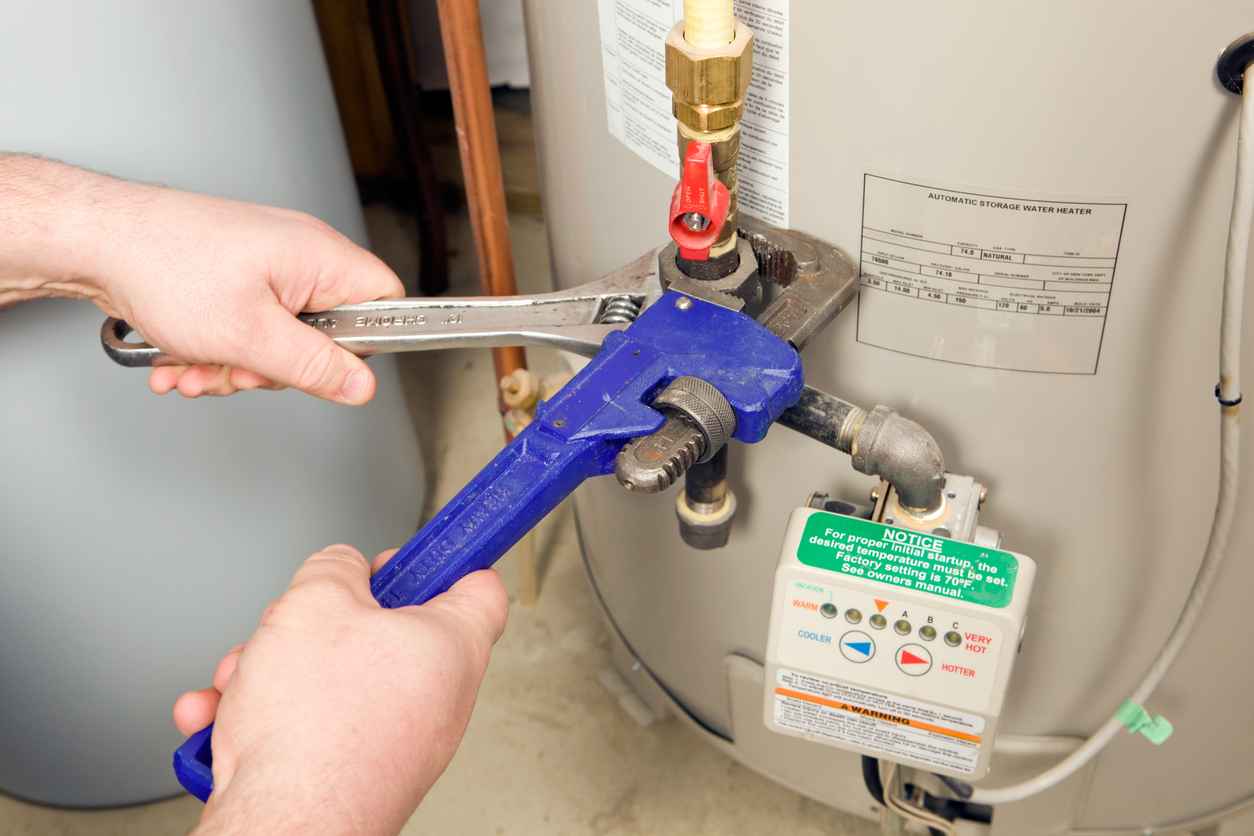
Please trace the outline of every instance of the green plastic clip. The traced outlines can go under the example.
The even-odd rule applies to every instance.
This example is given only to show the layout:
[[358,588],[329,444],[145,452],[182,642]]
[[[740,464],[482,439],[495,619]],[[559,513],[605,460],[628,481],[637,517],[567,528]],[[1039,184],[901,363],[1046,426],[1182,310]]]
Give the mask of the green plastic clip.
[[1173,725],[1164,717],[1160,715],[1153,717],[1141,706],[1129,700],[1125,700],[1116,713],[1117,718],[1131,733],[1139,733],[1155,745],[1161,745],[1171,736],[1174,730]]

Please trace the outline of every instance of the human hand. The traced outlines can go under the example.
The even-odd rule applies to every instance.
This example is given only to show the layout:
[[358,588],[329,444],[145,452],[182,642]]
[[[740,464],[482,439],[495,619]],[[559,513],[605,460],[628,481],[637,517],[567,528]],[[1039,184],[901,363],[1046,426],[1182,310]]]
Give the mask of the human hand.
[[294,319],[295,313],[405,294],[399,279],[383,262],[322,222],[303,213],[142,186],[144,194],[137,195],[129,227],[139,241],[101,255],[112,266],[102,278],[106,306],[118,312],[149,341],[190,364],[158,367],[150,373],[150,387],[160,395],[176,390],[185,397],[232,394],[237,390],[291,386],[320,397],[348,404],[362,404],[374,396],[375,378],[364,361],[335,344],[327,335]]
[[[442,595],[421,606],[383,610],[369,593],[370,568],[357,550],[342,545],[329,547],[306,560],[284,595],[269,606],[249,642],[230,651],[216,667],[212,688],[182,694],[173,709],[175,724],[186,735],[213,723],[214,787],[197,834],[237,832],[396,834],[450,761],[464,733],[493,646],[505,627],[508,599],[495,571],[471,573]],[[373,561],[378,569],[395,551],[387,551]]]
[[293,314],[404,294],[400,280],[383,262],[319,220],[302,213],[126,182],[45,160],[0,155],[0,227],[13,234],[0,252],[0,303],[43,295],[72,295],[89,297],[110,315],[122,317],[162,351],[187,363],[154,368],[148,383],[160,395],[176,390],[184,396],[225,395],[244,389],[293,387],[339,403],[362,404],[374,396],[375,378],[363,360],[336,345],[327,335],[298,321]]

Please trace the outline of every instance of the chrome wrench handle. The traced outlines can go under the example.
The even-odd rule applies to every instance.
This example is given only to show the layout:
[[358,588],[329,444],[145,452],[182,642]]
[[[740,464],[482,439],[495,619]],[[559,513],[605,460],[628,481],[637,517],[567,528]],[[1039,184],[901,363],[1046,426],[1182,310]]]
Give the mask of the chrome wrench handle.
[[[323,312],[299,314],[299,320],[328,334],[336,343],[359,355],[456,348],[534,345],[554,347],[590,357],[596,354],[607,334],[624,328],[663,293],[656,252],[650,252],[623,268],[599,280],[570,289],[543,294],[503,297],[411,298],[378,301],[342,306]],[[147,367],[180,363],[149,343],[127,341],[133,330],[127,322],[111,317],[102,325],[101,340],[105,353],[118,364],[129,367]]]

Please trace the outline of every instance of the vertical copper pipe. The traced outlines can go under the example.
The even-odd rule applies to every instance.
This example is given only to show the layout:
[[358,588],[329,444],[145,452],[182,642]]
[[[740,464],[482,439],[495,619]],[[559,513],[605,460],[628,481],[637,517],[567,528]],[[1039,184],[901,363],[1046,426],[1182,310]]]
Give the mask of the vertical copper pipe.
[[[484,293],[490,295],[511,295],[517,293],[501,162],[485,54],[478,0],[436,0],[452,99],[468,204]],[[517,369],[526,367],[525,351],[520,347],[493,349],[494,366],[498,380]]]

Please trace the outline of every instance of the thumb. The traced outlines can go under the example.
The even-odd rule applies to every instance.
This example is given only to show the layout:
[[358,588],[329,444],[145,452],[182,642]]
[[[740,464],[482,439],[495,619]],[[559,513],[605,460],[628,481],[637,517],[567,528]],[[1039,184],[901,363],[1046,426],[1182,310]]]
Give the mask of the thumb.
[[489,649],[503,635],[508,613],[508,596],[497,572],[489,569],[474,572],[462,578],[447,591],[423,605],[424,609],[439,611],[455,618],[477,638],[482,641],[484,650]]
[[254,344],[256,348],[239,365],[276,382],[334,402],[356,405],[367,403],[375,394],[376,382],[373,373],[362,359],[337,345],[325,334],[299,320],[276,303],[265,310],[258,325],[260,332]]
[[293,591],[301,587],[319,587],[325,590],[329,588],[350,593],[364,603],[373,600],[370,596],[369,583],[369,566],[362,554],[352,546],[337,544],[328,546],[308,558],[294,575],[289,588]]

